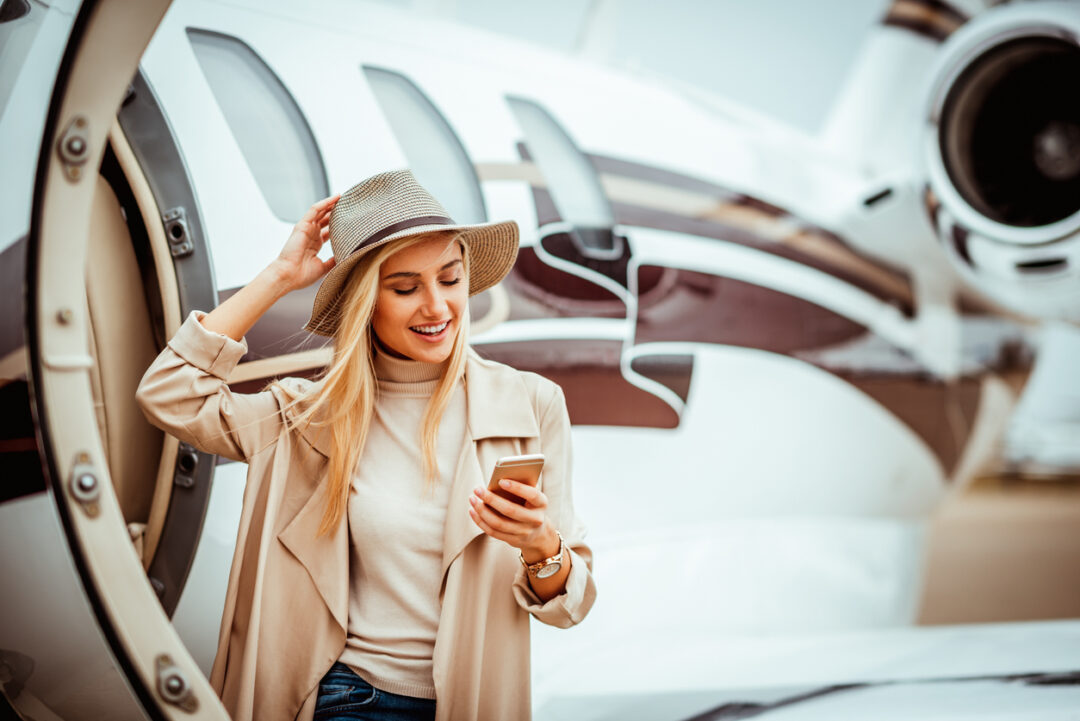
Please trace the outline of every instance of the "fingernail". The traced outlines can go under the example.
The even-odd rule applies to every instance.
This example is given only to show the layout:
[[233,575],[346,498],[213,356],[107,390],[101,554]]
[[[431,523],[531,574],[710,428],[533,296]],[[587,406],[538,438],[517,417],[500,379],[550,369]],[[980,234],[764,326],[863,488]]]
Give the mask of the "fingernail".
[[506,479],[502,479],[499,481],[499,485],[504,488],[509,488],[510,486],[510,481]]

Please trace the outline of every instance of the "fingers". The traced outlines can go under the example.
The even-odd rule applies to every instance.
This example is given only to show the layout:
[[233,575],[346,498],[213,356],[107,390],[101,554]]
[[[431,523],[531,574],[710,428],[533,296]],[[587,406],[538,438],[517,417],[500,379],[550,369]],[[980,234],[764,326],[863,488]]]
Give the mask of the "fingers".
[[501,532],[495,529],[487,523],[484,519],[480,517],[474,509],[470,509],[470,515],[475,524],[487,535],[507,543],[511,545],[515,545],[514,541],[517,540],[512,536]]
[[499,483],[501,488],[525,500],[528,508],[547,508],[547,501],[546,497],[537,487],[509,479],[501,479]]
[[314,222],[325,214],[328,215],[340,197],[340,194],[338,194],[319,201],[312,205],[304,215],[303,220]]
[[489,490],[477,488],[474,493],[479,500],[506,518],[522,523],[534,526],[542,522],[544,513],[536,509],[527,508],[521,504],[508,500]]
[[470,499],[472,510],[491,528],[497,532],[516,537],[519,543],[532,534],[543,524],[544,514],[534,509],[528,509],[499,497],[485,489],[478,489]]

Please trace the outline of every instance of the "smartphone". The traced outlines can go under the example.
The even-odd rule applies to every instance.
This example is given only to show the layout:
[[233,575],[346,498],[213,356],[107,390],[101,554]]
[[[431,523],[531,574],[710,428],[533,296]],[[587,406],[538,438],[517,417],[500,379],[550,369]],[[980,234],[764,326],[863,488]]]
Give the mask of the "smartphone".
[[525,501],[519,496],[502,489],[499,485],[499,480],[505,478],[521,482],[534,487],[538,485],[539,480],[544,463],[544,454],[532,454],[528,455],[511,456],[500,458],[495,464],[488,487],[492,492],[508,500],[524,505]]

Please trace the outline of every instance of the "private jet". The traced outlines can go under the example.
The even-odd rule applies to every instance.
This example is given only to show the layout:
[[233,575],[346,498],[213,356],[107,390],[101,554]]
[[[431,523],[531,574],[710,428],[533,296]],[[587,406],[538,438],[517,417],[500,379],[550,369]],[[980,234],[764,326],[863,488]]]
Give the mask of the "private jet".
[[[27,719],[227,719],[208,682],[243,499],[246,466],[190,447],[149,424],[134,400],[140,377],[186,316],[226,300],[272,260],[307,206],[380,171],[407,166],[462,224],[514,218],[522,229],[520,256],[507,280],[471,301],[474,347],[484,356],[550,377],[564,388],[574,430],[575,498],[595,552],[599,599],[587,622],[565,633],[533,625],[533,700],[536,719],[963,718],[1067,719],[1080,704],[1080,624],[1076,620],[917,627],[931,515],[990,465],[1074,471],[1079,464],[1069,424],[1038,454],[1022,443],[1052,410],[1080,420],[1070,367],[1080,319],[1080,109],[1080,3],[1043,0],[1004,5],[895,0],[872,29],[822,132],[811,136],[712,95],[384,3],[329,0],[316,6],[279,0],[4,0],[0,6],[0,297],[0,464],[0,686],[12,711]],[[316,285],[279,301],[247,335],[248,353],[228,380],[234,392],[256,392],[276,377],[318,375],[332,355],[323,338],[304,333]],[[1010,435],[1023,451],[1002,460],[1000,446]],[[1027,409],[1027,425],[1008,426],[1015,408]]]

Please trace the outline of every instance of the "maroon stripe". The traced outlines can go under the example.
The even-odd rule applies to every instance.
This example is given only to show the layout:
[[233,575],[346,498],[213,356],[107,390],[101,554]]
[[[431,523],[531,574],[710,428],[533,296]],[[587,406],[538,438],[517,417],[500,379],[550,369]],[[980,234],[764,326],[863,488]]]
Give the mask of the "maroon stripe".
[[882,24],[888,26],[906,30],[922,36],[937,42],[943,42],[950,35],[952,31],[948,31],[933,23],[901,17],[887,17]]
[[[747,229],[729,225],[719,221],[698,219],[670,212],[615,202],[613,206],[616,222],[623,225],[646,227],[673,231],[731,242],[792,260],[824,272],[861,289],[895,306],[907,317],[914,317],[914,308],[910,297],[896,297],[892,292],[861,276],[855,275],[825,260],[820,259],[795,248],[768,240]],[[909,284],[906,274],[896,271],[888,271],[893,275]],[[836,239],[836,235],[828,234],[831,239]],[[875,263],[878,268],[884,267]]]
[[[779,217],[790,214],[787,211],[779,207],[756,198],[742,194],[736,194],[730,201],[737,206],[751,208],[773,217]],[[790,216],[796,219],[795,216]]]
[[926,10],[939,15],[958,25],[965,23],[971,17],[967,13],[943,0],[901,0],[894,2],[889,12],[891,14],[898,5],[921,6]]
[[[825,349],[851,340],[866,333],[865,327],[847,318],[804,299],[775,290],[738,280],[680,268],[674,285],[666,296],[636,318],[635,343],[684,342],[705,343],[752,348],[794,356],[800,352]],[[641,266],[639,273],[646,272],[650,266]]]
[[450,218],[443,216],[420,216],[389,225],[373,234],[358,245],[354,250],[349,253],[350,256],[354,253],[365,247],[369,246],[399,231],[414,227],[425,225],[453,225],[454,221]]

